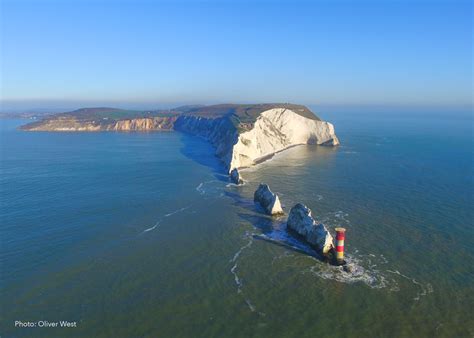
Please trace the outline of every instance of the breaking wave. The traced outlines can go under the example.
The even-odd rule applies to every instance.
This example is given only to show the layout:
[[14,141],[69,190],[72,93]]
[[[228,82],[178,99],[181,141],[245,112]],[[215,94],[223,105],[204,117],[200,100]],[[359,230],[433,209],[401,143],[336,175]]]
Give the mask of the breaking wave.
[[312,256],[307,258],[315,260],[315,264],[302,273],[310,273],[323,279],[334,280],[343,283],[350,284],[359,282],[363,283],[369,287],[377,289],[389,287],[392,288],[394,286],[393,281],[390,280],[379,270],[364,266],[365,265],[362,259],[354,255],[348,254],[345,258],[347,265],[351,267],[351,271],[346,271],[343,266],[335,266],[327,264],[323,264]]
[[157,221],[152,227],[145,229],[142,233],[148,232],[153,230],[158,227],[158,226],[161,222],[161,220],[159,221]]
[[202,181],[196,188],[196,192],[197,190],[200,194],[204,194],[206,192],[202,189],[204,188],[202,188],[204,183]]
[[243,183],[239,184],[231,183],[226,184],[226,186],[227,188],[232,187],[241,187],[245,185],[246,185],[246,181],[244,180],[243,179]]
[[222,184],[223,182],[219,180],[211,180],[209,181],[202,182],[194,189],[201,195],[206,195],[210,193],[214,195],[216,195],[220,196],[224,188]]
[[191,205],[190,205],[186,207],[184,207],[182,208],[167,214],[166,213],[164,217],[168,217],[183,211],[191,207]]
[[409,281],[418,287],[419,289],[413,299],[414,301],[418,301],[423,297],[428,295],[429,294],[434,292],[434,290],[431,284],[430,283],[424,284],[423,284],[419,282],[415,279],[411,277],[405,275],[401,273],[397,270],[393,271],[391,270],[387,270],[387,272],[397,275]]
[[141,234],[143,234],[154,230],[163,222],[165,218],[169,217],[184,211],[188,209],[193,205],[191,204],[189,205],[181,208],[166,214],[160,217],[152,227],[147,228],[140,233]]
[[242,289],[243,287],[243,283],[237,272],[238,268],[238,260],[241,255],[243,251],[251,247],[254,241],[254,234],[247,231],[244,235],[244,238],[248,239],[247,243],[241,247],[239,249],[229,261],[231,263],[233,263],[233,265],[230,270],[230,271],[234,277],[234,281],[237,287],[237,293],[243,297],[245,302],[251,311],[257,313],[262,316],[265,316],[265,313],[257,311],[256,307],[251,301],[248,297],[246,297]]

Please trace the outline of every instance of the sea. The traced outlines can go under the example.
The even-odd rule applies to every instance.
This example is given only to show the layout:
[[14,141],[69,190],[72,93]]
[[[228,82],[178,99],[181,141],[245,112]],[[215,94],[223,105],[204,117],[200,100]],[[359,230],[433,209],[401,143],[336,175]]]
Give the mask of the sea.
[[[203,139],[178,132],[94,132],[90,133],[26,132],[17,128],[29,120],[0,120],[0,337],[387,337],[474,337],[474,249],[473,112],[441,111],[342,111],[321,113],[322,118],[334,123],[341,147],[298,146],[278,154],[270,160],[241,172],[245,182],[241,187],[231,183],[212,146]],[[346,227],[345,260],[355,268],[350,272],[328,264],[299,239],[286,231],[286,217],[268,217],[253,201],[253,193],[262,181],[277,193],[287,214],[295,203],[303,203],[334,233],[334,227]]]

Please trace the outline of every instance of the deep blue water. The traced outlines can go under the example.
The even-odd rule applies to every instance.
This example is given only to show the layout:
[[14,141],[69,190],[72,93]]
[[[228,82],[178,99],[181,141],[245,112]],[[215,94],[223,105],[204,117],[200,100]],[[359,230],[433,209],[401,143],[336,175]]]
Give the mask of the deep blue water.
[[[322,117],[334,123],[342,145],[337,148],[310,146],[295,147],[242,174],[247,183],[242,187],[231,186],[210,145],[198,138],[178,133],[52,133],[18,131],[16,127],[28,121],[1,120],[1,248],[1,316],[0,335],[7,337],[26,336],[73,336],[252,337],[370,336],[467,337],[474,335],[474,321],[470,313],[474,304],[473,165],[473,122],[471,113],[404,113],[323,113]],[[270,184],[288,211],[294,203],[303,202],[332,229],[339,225],[347,227],[346,255],[359,269],[351,276],[304,253],[306,247],[286,234],[283,220],[263,216],[252,202],[253,192],[260,181]],[[14,329],[14,320],[78,321],[77,329]]]

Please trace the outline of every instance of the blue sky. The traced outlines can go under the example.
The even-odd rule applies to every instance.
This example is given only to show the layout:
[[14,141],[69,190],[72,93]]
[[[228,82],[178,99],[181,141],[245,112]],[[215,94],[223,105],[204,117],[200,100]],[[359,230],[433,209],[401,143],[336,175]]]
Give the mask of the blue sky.
[[472,5],[470,1],[339,1],[142,1],[42,1],[2,0],[1,32],[2,108],[18,107],[22,108],[89,105],[142,106],[148,107],[186,103],[253,102],[292,102],[305,104],[348,105],[466,106],[472,103]]

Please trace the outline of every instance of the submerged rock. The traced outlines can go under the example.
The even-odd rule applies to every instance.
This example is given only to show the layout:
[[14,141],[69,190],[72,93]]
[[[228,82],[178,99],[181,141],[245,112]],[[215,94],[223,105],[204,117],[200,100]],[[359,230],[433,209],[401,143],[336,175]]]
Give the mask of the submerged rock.
[[272,215],[284,214],[278,196],[272,192],[267,184],[261,183],[257,189],[254,194],[254,201],[259,203],[265,210],[267,214]]
[[238,185],[243,183],[243,181],[237,168],[234,168],[230,173],[230,177],[232,182]]
[[324,254],[326,254],[334,247],[333,238],[325,226],[321,223],[316,222],[312,216],[311,210],[306,206],[300,203],[298,203],[291,209],[287,223],[288,228],[296,232],[300,235],[304,237],[306,241],[316,249]]

